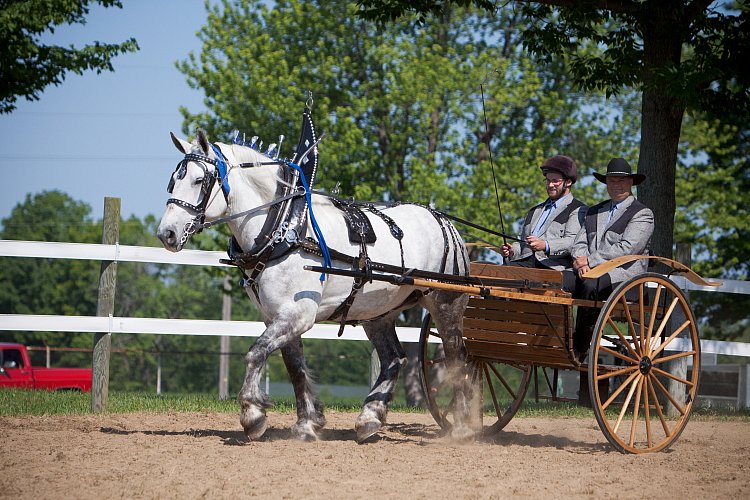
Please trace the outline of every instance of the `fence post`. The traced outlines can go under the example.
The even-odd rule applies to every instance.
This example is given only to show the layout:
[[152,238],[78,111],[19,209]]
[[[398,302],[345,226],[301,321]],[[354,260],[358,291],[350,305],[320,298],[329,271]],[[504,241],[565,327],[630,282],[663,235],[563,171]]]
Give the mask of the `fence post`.
[[[686,402],[686,385],[669,378],[668,385],[668,389],[670,394],[680,406],[684,406]],[[687,379],[687,357],[682,357],[669,362],[670,366],[670,372],[677,377],[683,379]],[[676,259],[677,261],[690,267],[692,263],[691,252],[691,244],[679,243],[676,249]],[[669,417],[675,418],[680,415],[679,411],[672,405],[667,405],[668,409],[667,413]],[[669,320],[680,325],[686,318],[676,318],[674,317]],[[686,289],[684,292],[689,302],[689,293]],[[700,366],[696,367],[694,365],[693,369],[700,369]]]
[[[106,408],[108,397],[110,352],[111,348],[111,332],[99,332],[94,335],[93,356],[93,374],[91,398],[91,406],[92,412],[103,412]],[[98,293],[97,316],[109,317],[113,315],[116,284],[117,261],[101,261]],[[104,197],[104,212],[102,232],[102,244],[109,245],[115,245],[119,243],[120,198]]]
[[[219,381],[219,400],[225,400],[229,398],[228,389],[229,359],[228,355],[230,348],[230,338],[227,336],[220,336]],[[228,272],[225,276],[223,287],[222,314],[222,320],[231,321],[231,277]]]

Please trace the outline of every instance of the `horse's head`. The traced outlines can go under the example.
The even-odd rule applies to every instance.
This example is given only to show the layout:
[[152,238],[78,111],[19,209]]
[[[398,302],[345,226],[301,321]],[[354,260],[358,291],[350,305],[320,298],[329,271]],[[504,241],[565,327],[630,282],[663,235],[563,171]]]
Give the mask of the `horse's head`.
[[166,249],[175,252],[180,251],[193,233],[200,230],[202,223],[206,220],[213,220],[223,215],[229,206],[220,186],[221,176],[218,165],[220,160],[202,129],[193,144],[177,138],[174,134],[170,134],[174,144],[185,156],[178,164],[169,182],[167,190],[172,195],[167,201],[167,206],[156,234]]

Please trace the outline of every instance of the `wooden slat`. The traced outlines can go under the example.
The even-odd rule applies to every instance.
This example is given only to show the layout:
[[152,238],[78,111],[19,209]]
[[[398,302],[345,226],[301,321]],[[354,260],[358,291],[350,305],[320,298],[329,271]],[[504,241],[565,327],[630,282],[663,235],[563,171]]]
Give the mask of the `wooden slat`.
[[488,342],[477,340],[466,339],[465,343],[468,354],[475,356],[503,361],[516,362],[524,362],[542,366],[555,366],[576,367],[570,359],[566,350],[560,348],[538,347],[523,346],[511,344],[504,344]]
[[549,336],[541,335],[531,335],[513,331],[505,331],[473,329],[464,328],[464,338],[472,340],[484,340],[489,342],[526,345],[531,346],[563,347],[563,343],[559,337],[553,335]]
[[565,316],[559,315],[547,315],[541,314],[510,311],[500,311],[471,308],[465,311],[464,318],[490,320],[510,322],[515,322],[540,325],[547,325],[551,324],[556,327],[564,325]]
[[529,335],[554,336],[558,334],[563,337],[562,332],[558,333],[548,325],[531,324],[496,321],[484,320],[469,318],[464,318],[464,329],[478,329],[488,331],[521,332]]
[[539,282],[546,282],[552,284],[556,288],[561,288],[563,283],[562,272],[556,270],[548,269],[527,268],[512,266],[506,266],[491,264],[472,262],[470,274],[472,276],[534,281]]
[[540,303],[540,302],[519,301],[511,299],[501,299],[470,297],[468,307],[471,308],[497,310],[501,311],[524,312],[529,312],[543,314],[545,312],[549,315],[565,315],[568,305]]

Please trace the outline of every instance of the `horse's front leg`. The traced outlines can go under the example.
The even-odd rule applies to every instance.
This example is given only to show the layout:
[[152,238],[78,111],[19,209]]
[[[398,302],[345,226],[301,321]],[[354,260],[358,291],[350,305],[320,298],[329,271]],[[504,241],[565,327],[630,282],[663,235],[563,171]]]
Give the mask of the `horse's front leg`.
[[267,326],[265,331],[257,340],[245,356],[246,368],[246,374],[243,386],[238,396],[238,401],[240,405],[240,421],[248,438],[252,440],[259,439],[264,433],[267,427],[266,416],[266,409],[272,405],[270,398],[260,389],[260,379],[261,371],[271,353],[276,350],[292,342],[299,340],[302,334],[312,326],[312,320],[307,324],[301,326],[299,321],[283,320],[275,320]]
[[281,348],[282,356],[293,386],[295,394],[298,421],[292,427],[292,436],[304,441],[317,441],[317,433],[326,423],[323,411],[323,405],[315,393],[313,382],[305,361],[302,342],[300,338],[290,342]]
[[365,400],[362,411],[355,422],[355,429],[357,433],[357,441],[361,443],[376,433],[385,424],[388,410],[393,397],[393,391],[396,385],[400,371],[406,360],[406,355],[397,338],[395,327],[395,319],[398,313],[392,313],[383,318],[364,323],[363,327],[368,337],[372,343],[379,357],[381,369],[378,379],[374,384]]

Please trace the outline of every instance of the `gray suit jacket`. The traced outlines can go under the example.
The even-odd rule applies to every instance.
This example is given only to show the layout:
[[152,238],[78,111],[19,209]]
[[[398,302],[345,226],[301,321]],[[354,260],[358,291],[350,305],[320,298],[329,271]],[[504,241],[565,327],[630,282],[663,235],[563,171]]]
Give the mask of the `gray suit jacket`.
[[[588,256],[589,267],[593,268],[615,257],[638,254],[648,255],[651,237],[654,229],[654,215],[650,209],[631,196],[619,204],[609,224],[607,222],[611,205],[611,199],[589,208],[583,226],[577,235],[570,254],[574,259],[583,255]],[[614,269],[608,273],[613,284],[624,281],[647,270],[647,260],[639,260]]]
[[521,233],[521,242],[512,243],[513,256],[511,260],[525,259],[533,254],[542,265],[552,269],[563,270],[571,267],[570,249],[575,238],[582,226],[587,206],[570,195],[559,200],[556,206],[543,225],[537,236],[549,244],[549,255],[544,251],[534,252],[526,242],[526,238],[531,232],[542,214],[546,201],[535,206],[528,212]]

